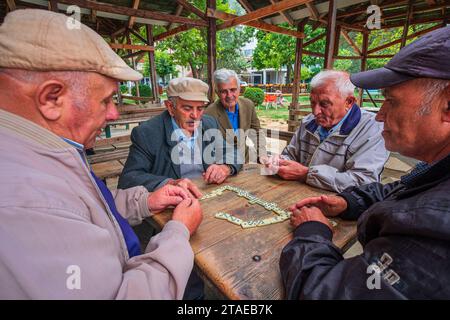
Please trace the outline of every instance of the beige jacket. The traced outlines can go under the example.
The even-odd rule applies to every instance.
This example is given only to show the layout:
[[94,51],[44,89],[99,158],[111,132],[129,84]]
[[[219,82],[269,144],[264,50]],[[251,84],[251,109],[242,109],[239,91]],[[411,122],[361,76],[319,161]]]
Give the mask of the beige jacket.
[[[238,99],[239,113],[239,128],[245,130],[251,129],[255,130],[256,136],[248,133],[248,136],[252,141],[258,157],[266,155],[266,138],[264,133],[260,131],[261,127],[253,102],[247,98],[239,97]],[[220,130],[224,138],[226,138],[228,143],[239,145],[240,152],[245,152],[245,162],[248,163],[249,159],[248,148],[245,144],[245,139],[240,139],[239,143],[236,138],[235,140],[233,135],[228,134],[233,130],[227,132],[226,129],[233,129],[224,107],[220,101],[221,100],[217,100],[207,107],[205,113],[216,118],[219,124]]]
[[[193,265],[193,253],[189,243],[189,232],[183,224],[173,221],[169,222],[158,235],[152,238],[144,254],[129,259],[126,245],[119,226],[77,151],[58,136],[31,122],[7,112],[0,110],[0,280],[0,299],[181,299]],[[118,190],[114,195],[118,211],[132,224],[139,223],[142,219],[151,215],[147,206],[148,193],[144,187],[136,187],[125,190]]]

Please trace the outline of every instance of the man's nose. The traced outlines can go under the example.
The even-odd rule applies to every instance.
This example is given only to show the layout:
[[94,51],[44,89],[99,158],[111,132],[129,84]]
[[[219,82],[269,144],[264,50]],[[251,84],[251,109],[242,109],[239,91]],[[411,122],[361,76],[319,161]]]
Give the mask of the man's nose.
[[114,103],[111,103],[107,110],[106,119],[108,121],[114,121],[118,119],[120,115],[119,114],[117,107]]
[[198,116],[199,118],[201,112],[197,110],[193,110],[191,113],[191,118],[194,119],[198,119]]
[[311,104],[311,107],[313,115],[317,117],[321,112],[321,109],[319,105],[317,104]]
[[383,122],[385,121],[385,117],[386,107],[384,107],[384,103],[379,110],[376,115],[375,120],[379,122]]

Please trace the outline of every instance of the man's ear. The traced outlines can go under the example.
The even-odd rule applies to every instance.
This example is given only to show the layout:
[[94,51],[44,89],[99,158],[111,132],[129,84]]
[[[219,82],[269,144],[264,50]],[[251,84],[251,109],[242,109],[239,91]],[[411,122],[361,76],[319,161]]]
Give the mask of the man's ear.
[[172,101],[168,100],[165,100],[164,103],[168,111],[171,116],[174,116],[173,105]]
[[443,117],[443,121],[448,122],[450,123],[450,85],[448,85],[446,89],[445,94],[446,107],[444,107]]
[[65,86],[62,82],[55,80],[48,80],[39,85],[36,91],[36,101],[39,109],[44,118],[54,121],[59,119],[63,112],[64,103],[64,95],[67,94],[67,90],[65,90]]
[[346,107],[350,108],[356,101],[356,98],[353,96],[348,96],[346,99]]

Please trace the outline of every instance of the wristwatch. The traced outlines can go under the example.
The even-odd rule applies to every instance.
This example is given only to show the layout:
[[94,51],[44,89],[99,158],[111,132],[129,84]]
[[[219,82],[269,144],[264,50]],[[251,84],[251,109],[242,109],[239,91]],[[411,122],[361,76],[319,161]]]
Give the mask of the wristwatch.
[[234,166],[230,165],[231,164],[226,164],[230,169],[230,176],[234,175],[235,174],[235,170]]

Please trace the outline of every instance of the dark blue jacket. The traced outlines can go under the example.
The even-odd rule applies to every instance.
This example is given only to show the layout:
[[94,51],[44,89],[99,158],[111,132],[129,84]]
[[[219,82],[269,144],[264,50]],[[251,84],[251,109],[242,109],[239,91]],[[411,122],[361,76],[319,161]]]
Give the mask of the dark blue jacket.
[[[168,178],[178,179],[182,178],[180,174],[180,166],[171,160],[171,153],[173,148],[177,145],[177,141],[172,141],[171,136],[174,131],[170,115],[166,110],[163,113],[143,123],[137,127],[133,128],[131,136],[132,143],[128,157],[118,183],[118,188],[123,189],[141,185],[152,191],[163,181]],[[233,166],[236,174],[242,167],[242,158],[239,163],[236,147],[228,146],[234,152],[233,161],[227,161],[226,156],[224,139],[223,141],[203,139],[201,151],[212,150],[217,163],[226,163]],[[203,115],[202,120],[202,136],[204,136],[206,131],[210,129],[218,129],[218,124],[216,119],[207,115]],[[203,166],[205,171],[209,165],[203,161]],[[221,138],[220,130],[217,135]]]
[[[361,255],[344,260],[341,251],[331,243],[332,233],[326,226],[318,222],[307,222],[296,229],[294,238],[282,251],[280,263],[282,278],[285,286],[287,299],[450,299],[450,155],[426,171],[394,183],[385,185],[374,183],[360,187],[350,187],[340,194],[347,200],[348,209],[340,216],[345,219],[358,219],[358,238],[364,249]],[[381,272],[379,290],[375,285],[375,272],[368,265],[378,265]]]

